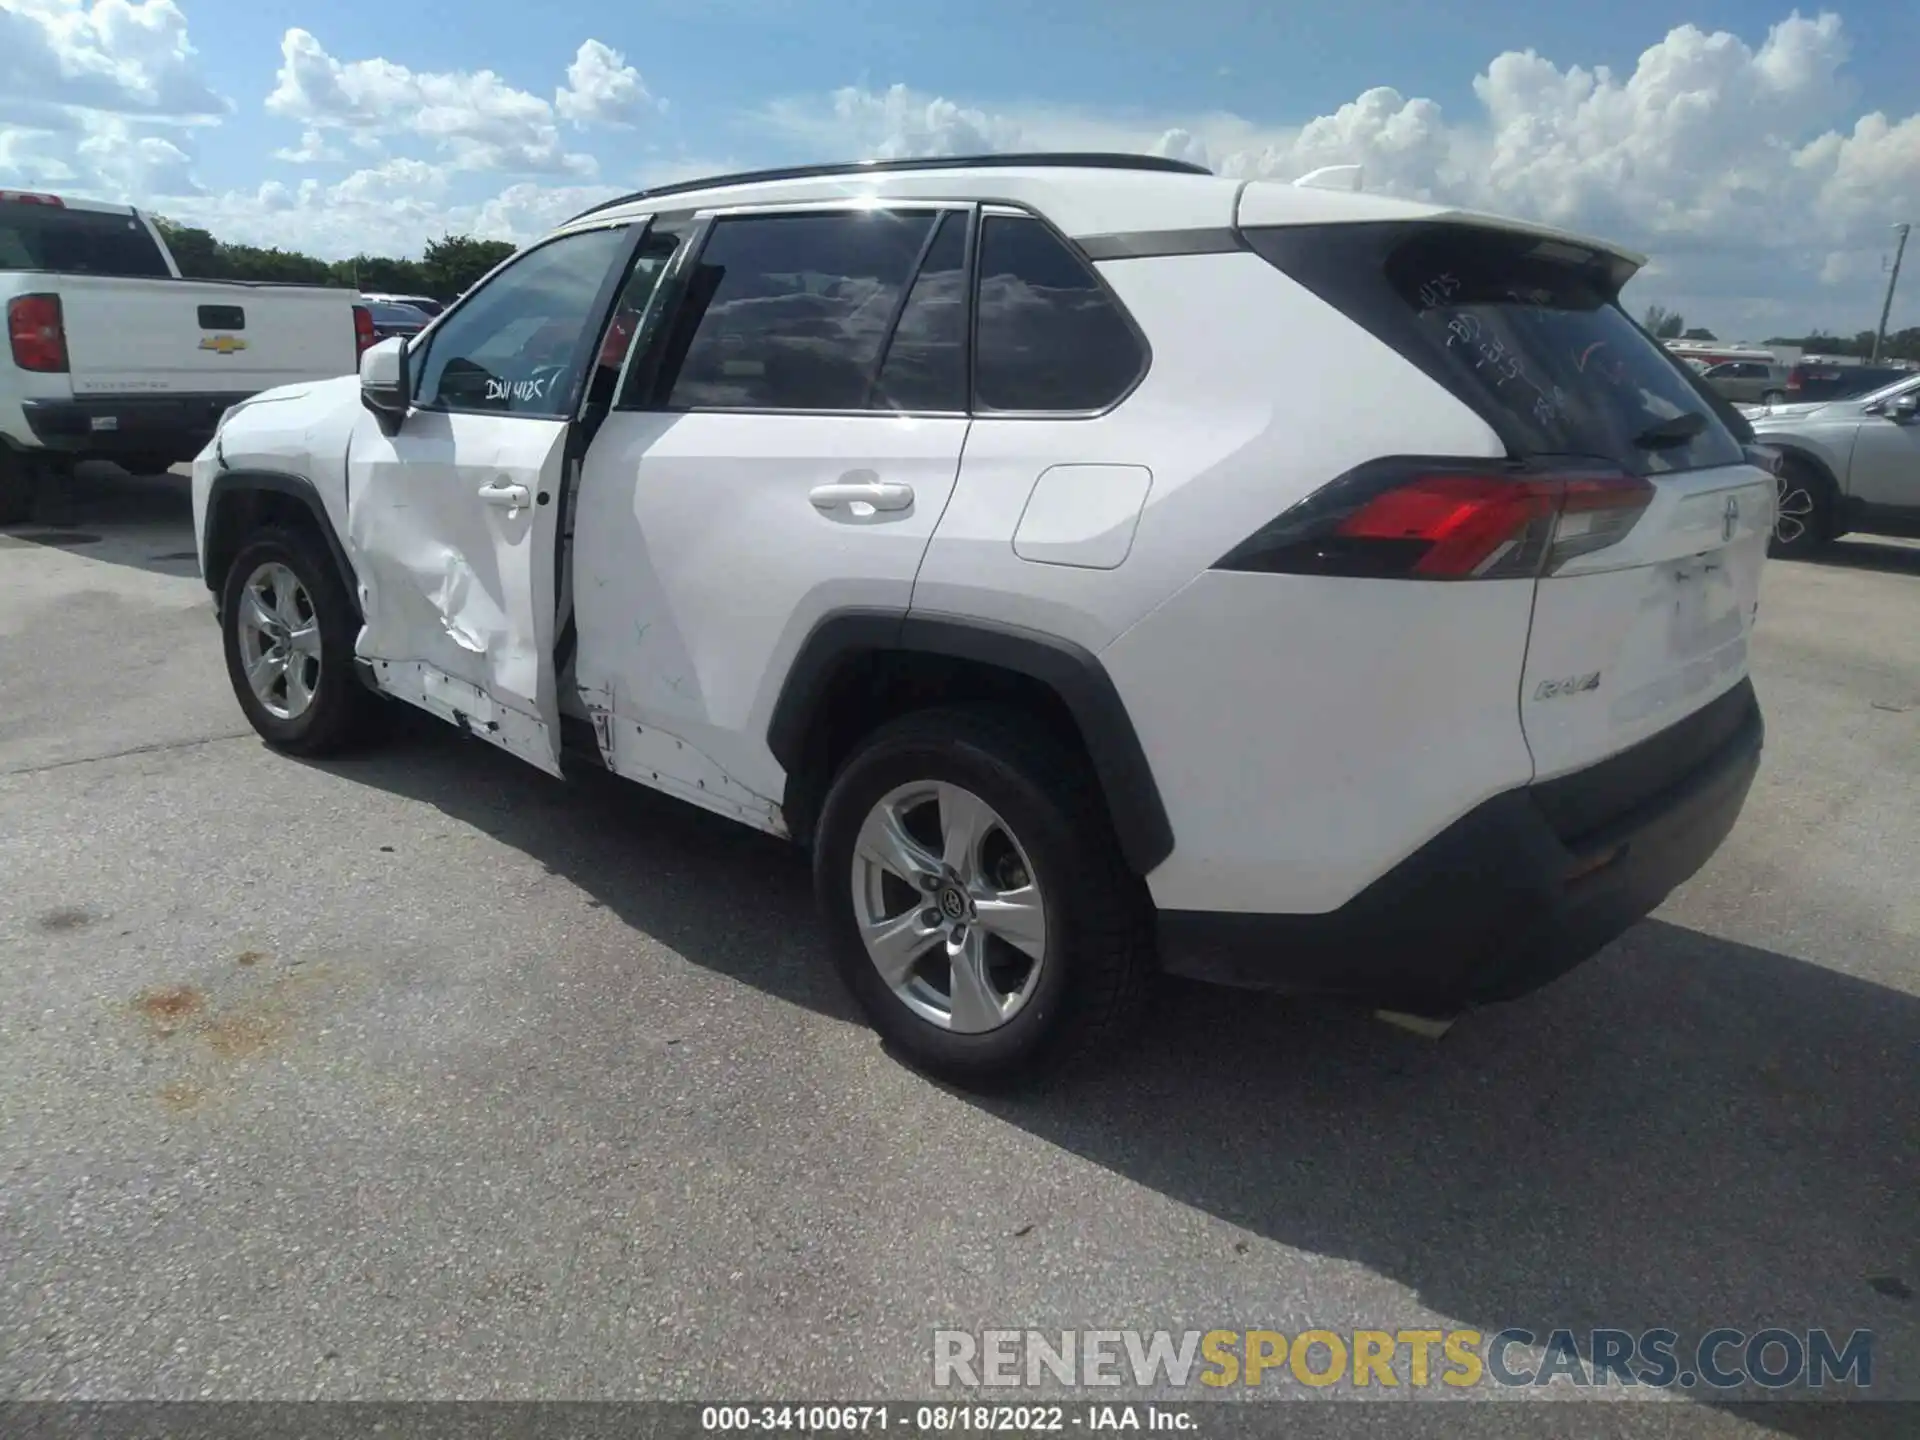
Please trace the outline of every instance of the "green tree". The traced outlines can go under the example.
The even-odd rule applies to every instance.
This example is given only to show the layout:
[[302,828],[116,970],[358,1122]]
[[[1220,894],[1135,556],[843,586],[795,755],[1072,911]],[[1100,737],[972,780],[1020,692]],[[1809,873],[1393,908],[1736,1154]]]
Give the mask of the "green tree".
[[184,277],[198,279],[231,279],[225,271],[221,245],[208,230],[186,226],[160,216],[154,216],[154,222]]
[[484,240],[462,235],[449,235],[427,243],[421,263],[428,281],[428,292],[443,300],[451,301],[516,251],[516,247],[509,242]]
[[1663,340],[1680,338],[1684,329],[1684,320],[1681,314],[1659,305],[1650,305],[1644,315],[1643,324],[1647,331],[1657,338]]

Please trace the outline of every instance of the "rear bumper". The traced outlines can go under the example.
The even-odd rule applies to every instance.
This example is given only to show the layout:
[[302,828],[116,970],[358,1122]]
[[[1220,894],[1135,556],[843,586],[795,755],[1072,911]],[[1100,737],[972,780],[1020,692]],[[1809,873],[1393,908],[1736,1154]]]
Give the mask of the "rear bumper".
[[123,455],[164,457],[176,462],[193,459],[212,437],[221,415],[231,406],[249,398],[252,392],[148,396],[114,395],[52,400],[26,400],[21,404],[28,429],[41,447],[68,454],[111,458]]
[[[1253,988],[1337,996],[1418,1014],[1439,1015],[1528,993],[1581,963],[1642,918],[1703,865],[1730,832],[1744,804],[1760,760],[1765,728],[1749,681],[1675,727],[1585,772],[1499,795],[1472,811],[1333,913],[1307,915],[1162,911],[1158,920],[1162,967],[1175,974]],[[1625,811],[1601,812],[1602,794],[1635,794],[1634,778],[1659,774],[1659,789],[1640,792]]]

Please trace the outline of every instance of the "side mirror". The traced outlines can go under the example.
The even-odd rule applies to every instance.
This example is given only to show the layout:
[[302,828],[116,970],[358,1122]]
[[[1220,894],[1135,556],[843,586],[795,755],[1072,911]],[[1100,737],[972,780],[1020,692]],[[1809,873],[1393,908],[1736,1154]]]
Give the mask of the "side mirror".
[[398,429],[410,407],[407,342],[406,337],[395,337],[374,345],[362,355],[359,369],[362,403],[381,420],[382,428],[390,434]]
[[1890,418],[1899,422],[1911,421],[1920,413],[1920,392],[1908,392],[1892,399],[1884,408],[1884,413]]

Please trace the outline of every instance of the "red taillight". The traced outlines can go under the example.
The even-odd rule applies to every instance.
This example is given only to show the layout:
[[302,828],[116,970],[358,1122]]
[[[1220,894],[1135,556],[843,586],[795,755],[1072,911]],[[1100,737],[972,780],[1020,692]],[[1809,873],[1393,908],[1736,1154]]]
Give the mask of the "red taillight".
[[69,367],[60,298],[53,294],[27,294],[10,299],[7,307],[9,340],[14,364],[24,370],[45,373],[65,373]]
[[0,190],[0,202],[9,202],[40,205],[56,208],[64,208],[64,201],[58,195],[12,190]]
[[356,359],[377,342],[374,324],[369,310],[365,306],[356,305],[352,306],[356,345]]
[[1492,477],[1444,474],[1419,476],[1370,500],[1336,527],[1334,534],[1347,541],[1377,542],[1404,555],[1407,575],[1435,579],[1470,577],[1523,551],[1536,554],[1554,514],[1556,498],[1548,483]]
[[1797,391],[1803,388],[1801,373],[1797,369],[1791,371],[1786,382],[1786,390],[1791,391]]
[[1654,495],[1648,481],[1618,472],[1498,472],[1414,461],[1385,461],[1362,467],[1325,488],[1242,544],[1220,562],[1219,568],[1287,573],[1436,580],[1524,578],[1551,572],[1575,556],[1613,544],[1633,527]]

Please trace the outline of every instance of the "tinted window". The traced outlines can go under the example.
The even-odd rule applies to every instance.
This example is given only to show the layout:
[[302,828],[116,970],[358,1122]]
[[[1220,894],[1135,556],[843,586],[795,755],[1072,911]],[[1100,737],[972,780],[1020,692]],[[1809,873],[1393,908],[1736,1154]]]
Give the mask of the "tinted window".
[[941,219],[940,228],[920,268],[887,349],[872,402],[876,408],[900,410],[965,411],[966,405],[966,324],[965,257],[967,216],[952,212]]
[[1092,271],[1037,219],[994,215],[985,216],[979,263],[979,309],[975,390],[976,406],[987,411],[1080,411],[1098,409],[1117,401],[1137,380],[1146,362],[1141,341]]
[[584,330],[599,323],[592,306],[608,271],[631,238],[625,229],[613,228],[567,236],[529,252],[478,290],[432,334],[417,373],[416,403],[422,406],[536,415],[570,414],[579,377]]
[[162,253],[145,227],[132,215],[75,210],[21,202],[0,202],[0,269],[17,269],[153,279],[169,275]]
[[1386,260],[1387,276],[1400,301],[1412,310],[1421,341],[1440,353],[1441,371],[1455,390],[1501,418],[1503,428],[1524,453],[1599,456],[1644,473],[1736,463],[1742,458],[1739,442],[1673,359],[1619,309],[1611,266],[1571,245],[1455,226],[1430,226],[1417,231]]
[[680,330],[682,356],[665,367],[669,408],[864,409],[895,312],[936,215],[874,211],[847,214],[761,216],[719,220],[690,277]]

